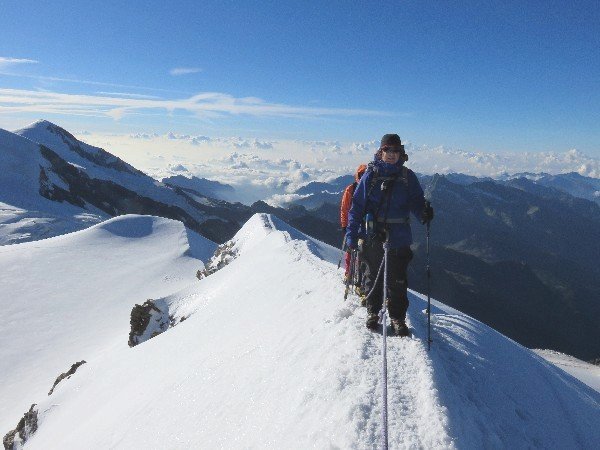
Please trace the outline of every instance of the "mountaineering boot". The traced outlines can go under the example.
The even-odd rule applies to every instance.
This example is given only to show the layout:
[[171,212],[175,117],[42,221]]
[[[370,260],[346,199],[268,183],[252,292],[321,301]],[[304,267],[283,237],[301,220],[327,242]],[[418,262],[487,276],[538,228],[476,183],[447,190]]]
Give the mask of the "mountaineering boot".
[[405,337],[410,335],[410,333],[405,321],[397,319],[391,319],[391,324],[395,335],[401,337]]
[[371,330],[376,330],[378,326],[379,322],[379,316],[376,314],[369,314],[366,323],[366,327]]

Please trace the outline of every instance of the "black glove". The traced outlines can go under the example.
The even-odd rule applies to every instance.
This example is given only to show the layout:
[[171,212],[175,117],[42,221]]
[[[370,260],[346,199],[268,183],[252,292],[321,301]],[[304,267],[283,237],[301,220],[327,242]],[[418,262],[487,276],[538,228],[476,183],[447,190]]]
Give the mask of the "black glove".
[[432,207],[430,203],[426,201],[421,217],[421,221],[424,225],[432,221],[434,217],[434,212]]

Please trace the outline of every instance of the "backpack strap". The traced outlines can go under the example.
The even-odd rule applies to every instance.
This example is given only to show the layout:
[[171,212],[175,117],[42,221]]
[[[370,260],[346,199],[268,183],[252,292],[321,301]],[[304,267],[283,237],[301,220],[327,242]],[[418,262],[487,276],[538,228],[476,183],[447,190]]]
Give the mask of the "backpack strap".
[[378,177],[377,176],[378,172],[378,168],[372,163],[374,162],[370,162],[368,165],[364,175],[362,176],[366,176],[369,172],[373,174],[370,181],[369,185],[369,189],[367,192],[367,201],[370,196],[371,193],[376,185]]
[[401,179],[405,185],[406,186],[408,187],[408,169],[407,167],[403,165],[402,168],[401,175]]

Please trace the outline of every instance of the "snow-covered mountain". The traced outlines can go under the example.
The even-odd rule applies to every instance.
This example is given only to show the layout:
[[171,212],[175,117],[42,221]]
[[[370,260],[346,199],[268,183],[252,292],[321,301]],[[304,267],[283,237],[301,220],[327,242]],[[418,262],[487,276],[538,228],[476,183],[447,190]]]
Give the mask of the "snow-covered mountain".
[[600,206],[600,179],[583,176],[575,172],[553,175],[544,173],[538,174],[516,174],[509,179],[525,178],[539,185],[555,189],[562,192],[565,192],[575,197],[581,198],[595,202]]
[[45,120],[40,120],[29,126],[13,133],[0,129],[0,201],[2,205],[0,240],[2,244],[27,241],[61,234],[83,228],[112,216],[131,213],[156,215],[182,221],[190,228],[206,236],[222,239],[221,232],[231,235],[238,229],[239,225],[216,215],[209,199],[198,193],[193,197],[181,190],[161,183],[102,149],[88,145],[78,140],[67,131]]
[[[355,297],[343,302],[342,272],[336,268],[339,251],[306,236],[270,215],[257,214],[228,242],[220,247],[199,281],[189,276],[192,266],[203,267],[191,254],[210,249],[206,242],[191,244],[190,234],[173,221],[138,216],[115,219],[79,233],[43,241],[0,248],[0,274],[10,290],[0,298],[11,328],[1,335],[0,386],[3,403],[0,423],[8,432],[28,410],[26,429],[33,432],[24,448],[82,448],[377,448],[381,442],[382,336],[364,328],[365,312]],[[411,291],[408,318],[413,338],[388,338],[390,448],[596,448],[600,440],[600,394],[532,352],[477,321],[436,301],[432,310],[433,346],[427,353],[425,303],[423,296]],[[127,345],[129,309],[148,297],[167,307],[177,326],[132,348]],[[47,395],[55,377],[83,358],[86,362]]]

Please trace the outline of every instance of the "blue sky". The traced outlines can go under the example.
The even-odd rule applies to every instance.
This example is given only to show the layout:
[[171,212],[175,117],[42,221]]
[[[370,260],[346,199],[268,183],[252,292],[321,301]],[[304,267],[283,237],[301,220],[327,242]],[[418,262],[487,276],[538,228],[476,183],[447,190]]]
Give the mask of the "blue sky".
[[126,2],[57,2],[3,1],[0,22],[0,127],[8,128],[43,117],[70,129],[123,133],[142,132],[173,132],[267,138],[354,140],[361,141],[377,139],[385,132],[397,132],[407,141],[431,146],[442,145],[470,151],[565,151],[572,148],[600,157],[600,2],[365,1],[293,2],[280,1]]

